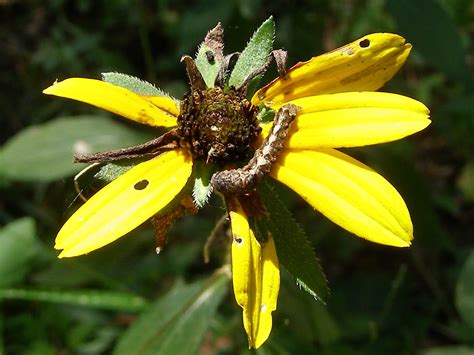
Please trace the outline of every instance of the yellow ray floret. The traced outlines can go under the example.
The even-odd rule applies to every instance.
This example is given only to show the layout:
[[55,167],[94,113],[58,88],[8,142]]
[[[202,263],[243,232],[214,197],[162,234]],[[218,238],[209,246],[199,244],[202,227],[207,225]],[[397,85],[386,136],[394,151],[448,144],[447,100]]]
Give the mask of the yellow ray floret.
[[285,152],[279,160],[272,172],[272,176],[292,189],[305,199],[308,203],[331,220],[345,229],[361,237],[377,243],[401,247],[409,246],[413,237],[413,228],[408,210],[402,198],[393,186],[381,176],[368,167],[354,159],[342,153],[332,149],[320,149],[315,151],[293,150]]
[[[397,140],[422,130],[430,124],[428,108],[420,102],[401,95],[379,92],[351,92],[307,97],[288,102],[301,107],[297,117],[291,128],[289,137],[286,143],[286,148],[301,149],[312,149],[324,147],[330,147],[334,148],[362,146],[381,143]],[[268,135],[271,125],[266,125],[263,129],[263,136]]]
[[59,257],[71,257],[87,253],[110,243],[137,227],[155,214],[172,201],[185,185],[192,172],[192,161],[182,152],[178,150],[167,152],[151,160],[139,164],[104,187],[74,213],[61,229],[57,236],[55,248],[63,250]]
[[243,308],[243,320],[249,343],[249,348],[259,348],[266,340],[270,334],[272,326],[272,313],[276,308],[280,282],[279,265],[273,238],[270,236],[263,246],[257,241],[250,227],[246,216],[239,204],[235,202],[231,208],[230,215],[233,238],[232,249],[232,267],[234,292],[237,303]]
[[256,92],[251,102],[257,106],[261,101],[270,106],[277,106],[292,100],[302,97],[342,92],[357,91],[372,91],[377,90],[393,77],[405,61],[411,49],[411,45],[405,42],[403,37],[388,33],[377,33],[368,35],[335,50],[313,58],[306,62],[298,63],[289,70],[285,78],[278,78]]
[[165,96],[161,97],[151,97],[139,95],[122,87],[116,86],[103,81],[83,78],[71,78],[54,84],[43,91],[43,93],[76,100],[90,104],[109,111],[140,123],[155,126],[171,127],[176,125],[176,117],[179,112],[174,101],[170,98]]

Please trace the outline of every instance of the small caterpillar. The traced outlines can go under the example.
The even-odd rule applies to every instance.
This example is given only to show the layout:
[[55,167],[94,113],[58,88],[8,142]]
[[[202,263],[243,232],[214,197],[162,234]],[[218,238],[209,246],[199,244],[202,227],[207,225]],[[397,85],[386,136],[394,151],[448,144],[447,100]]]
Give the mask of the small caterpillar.
[[214,174],[211,179],[211,184],[214,190],[218,191],[225,195],[239,195],[251,191],[256,185],[260,183],[265,176],[269,174],[282,149],[289,131],[290,125],[295,118],[299,107],[291,104],[287,104],[280,108],[276,113],[271,130],[261,146],[255,151],[254,155],[247,165],[241,168],[221,171]]

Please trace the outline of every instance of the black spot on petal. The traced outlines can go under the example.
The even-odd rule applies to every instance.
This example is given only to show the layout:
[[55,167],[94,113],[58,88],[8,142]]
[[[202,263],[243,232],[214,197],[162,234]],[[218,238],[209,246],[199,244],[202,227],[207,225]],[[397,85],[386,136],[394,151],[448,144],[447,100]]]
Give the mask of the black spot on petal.
[[134,189],[138,190],[142,190],[146,188],[149,184],[149,181],[147,180],[142,180],[138,182],[134,185]]
[[241,244],[243,241],[243,239],[241,237],[235,236],[234,240],[237,244]]
[[362,48],[366,48],[370,46],[370,40],[368,39],[363,39],[363,40],[359,42],[359,46]]

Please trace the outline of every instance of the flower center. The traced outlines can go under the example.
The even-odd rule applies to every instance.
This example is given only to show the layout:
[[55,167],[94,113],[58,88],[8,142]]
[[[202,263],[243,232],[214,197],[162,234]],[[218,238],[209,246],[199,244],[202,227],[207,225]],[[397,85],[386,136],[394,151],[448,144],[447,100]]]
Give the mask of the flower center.
[[201,159],[207,162],[223,165],[227,163],[241,160],[249,156],[254,142],[261,130],[257,120],[258,109],[254,106],[240,93],[231,89],[225,90],[218,87],[204,90],[194,90],[181,101],[180,114],[178,118],[178,131],[181,138],[180,145],[191,153],[194,158]]

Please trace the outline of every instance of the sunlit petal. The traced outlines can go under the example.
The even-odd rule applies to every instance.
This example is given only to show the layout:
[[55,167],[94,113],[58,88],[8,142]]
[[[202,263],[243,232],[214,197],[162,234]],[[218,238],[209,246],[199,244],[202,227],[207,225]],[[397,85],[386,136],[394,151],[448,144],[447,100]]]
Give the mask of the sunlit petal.
[[139,164],[104,187],[75,212],[64,225],[57,236],[55,249],[63,249],[59,257],[71,257],[87,253],[110,243],[126,234],[147,220],[171,202],[183,188],[191,174],[192,168],[192,161],[180,151],[169,151],[151,160]]
[[54,84],[43,91],[44,94],[59,96],[84,102],[104,109],[132,120],[140,123],[155,126],[171,127],[176,125],[176,115],[177,109],[173,99],[166,97],[161,97],[157,98],[141,96],[121,87],[117,86],[98,80],[82,78],[71,78]]
[[298,63],[290,69],[284,79],[278,78],[259,90],[252,99],[252,103],[256,105],[261,102],[278,107],[283,103],[302,97],[342,92],[359,91],[370,91],[377,90],[393,77],[405,61],[411,49],[411,45],[405,42],[403,37],[388,33],[375,33],[363,37],[351,43],[327,53],[313,58],[306,62]]
[[179,108],[176,101],[171,98],[167,96],[155,96],[137,95],[144,99],[152,103],[152,104],[166,113],[170,114],[170,115],[175,117],[175,119],[177,118],[180,112],[179,113]]
[[[289,102],[301,107],[297,117],[290,130],[290,134],[285,147],[297,149],[312,149],[324,147],[330,147],[334,148],[363,146],[397,140],[417,132],[423,129],[430,124],[428,108],[418,101],[401,95],[379,92],[352,92],[306,97]],[[262,134],[267,135],[272,125],[265,125]]]
[[305,199],[308,203],[338,225],[359,236],[377,243],[403,247],[409,246],[413,236],[413,229],[408,210],[402,198],[393,186],[381,176],[360,162],[342,153],[332,149],[321,149],[312,151],[298,150],[292,150],[284,153],[272,172],[272,176],[292,189]]
[[261,247],[250,227],[246,216],[238,202],[234,202],[231,207],[230,215],[233,238],[232,249],[232,265],[234,293],[237,302],[243,309],[243,317],[244,327],[248,336],[249,347],[258,348],[264,343],[270,334],[272,326],[272,313],[276,308],[280,283],[279,264],[273,239],[270,235],[268,239]]

